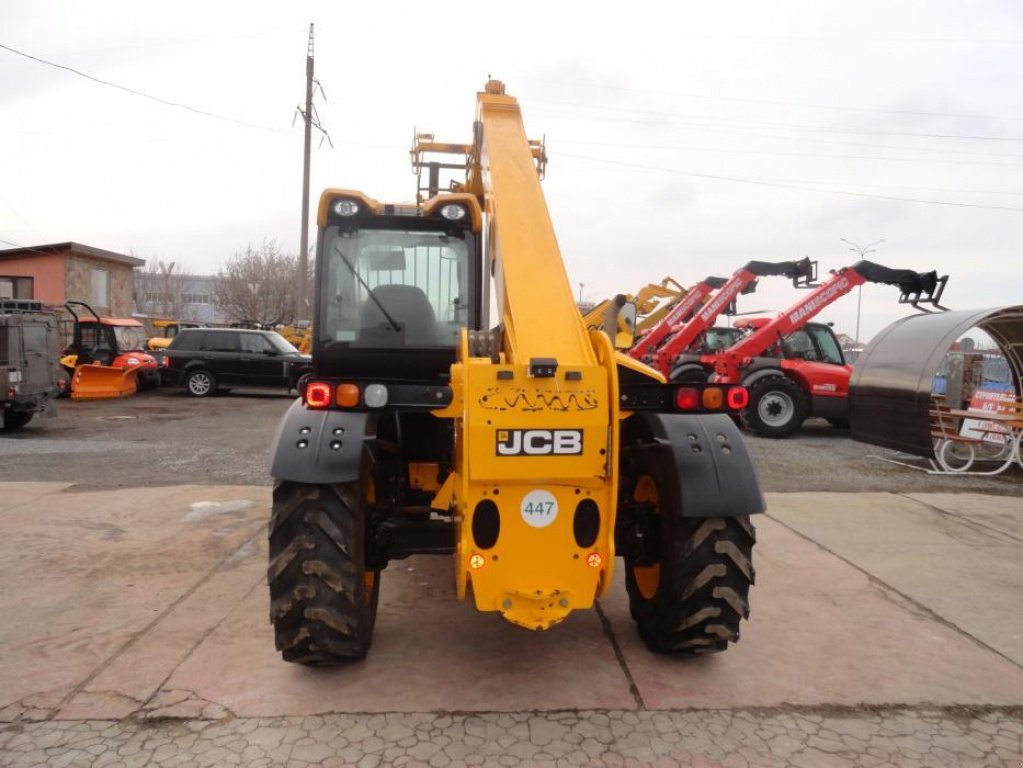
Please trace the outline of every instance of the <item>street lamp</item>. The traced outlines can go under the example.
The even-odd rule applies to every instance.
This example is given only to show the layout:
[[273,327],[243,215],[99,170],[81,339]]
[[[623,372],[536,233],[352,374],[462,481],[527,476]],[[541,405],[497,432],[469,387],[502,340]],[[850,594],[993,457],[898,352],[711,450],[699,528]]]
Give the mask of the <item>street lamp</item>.
[[[855,243],[845,238],[838,238],[843,242],[851,246],[849,250],[853,251],[859,254],[861,260],[866,258],[867,254],[872,253],[876,251],[875,246],[885,242],[885,239],[880,239],[862,247]],[[859,343],[862,292],[862,283],[857,290],[857,307],[855,337],[856,342]]]

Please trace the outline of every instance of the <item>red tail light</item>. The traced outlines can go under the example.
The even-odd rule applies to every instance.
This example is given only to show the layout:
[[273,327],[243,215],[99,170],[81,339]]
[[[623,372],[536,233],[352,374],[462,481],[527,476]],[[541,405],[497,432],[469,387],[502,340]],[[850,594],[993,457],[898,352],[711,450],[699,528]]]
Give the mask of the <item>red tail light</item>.
[[327,408],[331,405],[333,398],[333,392],[330,384],[326,382],[311,381],[306,385],[304,395],[304,400],[307,407],[317,409],[322,409]]
[[700,393],[696,388],[688,387],[679,387],[675,393],[675,405],[680,410],[694,410],[698,408],[700,403]]
[[746,408],[749,403],[749,394],[747,388],[740,386],[729,388],[727,396],[727,401],[729,409],[738,411]]

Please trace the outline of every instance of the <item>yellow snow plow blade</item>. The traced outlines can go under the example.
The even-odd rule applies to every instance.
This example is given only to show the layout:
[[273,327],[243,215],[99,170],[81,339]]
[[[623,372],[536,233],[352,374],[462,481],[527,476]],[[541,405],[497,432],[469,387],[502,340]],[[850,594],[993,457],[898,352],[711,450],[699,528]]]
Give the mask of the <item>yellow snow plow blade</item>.
[[72,382],[71,396],[73,400],[102,399],[111,399],[133,395],[137,390],[137,373],[141,366],[133,366],[125,369],[93,364],[85,364],[76,367]]

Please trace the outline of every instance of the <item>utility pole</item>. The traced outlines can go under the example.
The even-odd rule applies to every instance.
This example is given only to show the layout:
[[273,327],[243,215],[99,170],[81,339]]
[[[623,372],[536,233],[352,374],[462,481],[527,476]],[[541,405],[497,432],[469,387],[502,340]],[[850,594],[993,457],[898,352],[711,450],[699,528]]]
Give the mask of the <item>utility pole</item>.
[[[872,253],[876,251],[875,246],[885,242],[884,238],[862,247],[851,241],[840,237],[840,241],[852,247],[848,249],[859,254],[861,260],[865,259],[867,254]],[[862,298],[862,284],[857,287],[857,308],[855,338],[856,342],[859,343],[860,329],[861,302]]]
[[305,109],[302,113],[304,120],[304,146],[302,203],[298,281],[296,296],[295,321],[306,319],[306,294],[308,267],[308,233],[309,211],[310,163],[312,116],[312,100],[314,76],[314,25],[310,22],[306,64],[306,90]]
[[321,133],[320,146],[326,141],[333,150],[333,144],[328,132],[322,126],[315,108],[312,102],[314,85],[319,88],[322,98],[327,99],[321,83],[314,78],[314,25],[310,22],[306,64],[306,87],[305,110],[298,106],[297,111],[304,121],[304,150],[302,204],[302,220],[300,240],[299,266],[297,280],[295,321],[308,319],[307,304],[308,242],[311,130],[315,128]]

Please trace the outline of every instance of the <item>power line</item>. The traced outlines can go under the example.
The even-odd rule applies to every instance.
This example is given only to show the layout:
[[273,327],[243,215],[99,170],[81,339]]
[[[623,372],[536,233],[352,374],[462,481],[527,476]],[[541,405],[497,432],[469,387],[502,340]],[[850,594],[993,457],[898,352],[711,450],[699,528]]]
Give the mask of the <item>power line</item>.
[[950,160],[922,158],[905,158],[816,153],[810,153],[732,148],[712,148],[669,145],[653,145],[591,141],[563,140],[562,144],[582,144],[622,148],[724,153],[818,158],[900,162],[934,164],[973,165],[1005,167],[1010,166],[1023,166],[1023,163],[1010,163]]
[[185,104],[169,100],[141,91],[96,77],[71,67],[34,56],[0,43],[0,48],[44,65],[67,71],[96,83],[120,90],[167,106],[178,108],[197,114],[259,130],[291,135],[289,131],[257,124],[222,115]]
[[[601,83],[598,87],[602,90],[612,90],[673,96],[718,101],[761,104],[789,107],[844,111],[952,118],[1015,121],[1023,121],[1023,117],[985,115],[981,114],[949,113],[928,111],[873,108],[844,105],[831,105],[785,100],[777,100],[743,97],[717,96],[704,94],[676,92],[662,90],[608,85]],[[539,82],[544,82],[575,87],[594,87],[592,83],[570,82],[541,78],[527,78]]]
[[566,157],[587,161],[643,170],[669,173],[691,177],[733,182],[754,185],[857,197],[924,204],[1019,212],[1023,212],[1023,208],[1017,207],[990,205],[900,197],[821,188],[791,183],[752,179],[694,172],[664,167],[644,165],[564,153],[559,153],[559,157]]
[[[701,121],[705,124],[694,126],[714,129],[716,125],[725,125],[733,127],[742,127],[746,125],[759,127],[817,133],[831,133],[880,136],[894,136],[920,138],[968,140],[999,142],[1023,142],[1023,137],[952,134],[937,134],[891,131],[879,131],[845,128],[833,128],[784,123],[775,123],[763,121],[746,121],[739,119],[721,119],[713,116],[689,115],[682,113],[660,113],[679,117],[687,118],[690,122],[663,120],[645,120],[636,118],[588,117],[587,119],[608,122],[654,125],[675,125],[682,126],[693,125],[693,121]],[[588,106],[554,101],[545,102],[560,106]],[[616,110],[621,109],[614,107],[594,107],[599,109]],[[627,110],[641,112],[644,110]]]

